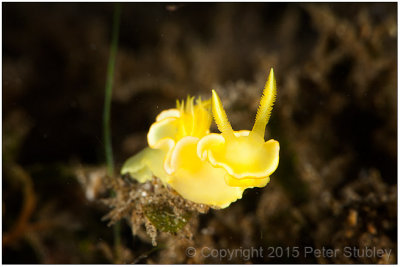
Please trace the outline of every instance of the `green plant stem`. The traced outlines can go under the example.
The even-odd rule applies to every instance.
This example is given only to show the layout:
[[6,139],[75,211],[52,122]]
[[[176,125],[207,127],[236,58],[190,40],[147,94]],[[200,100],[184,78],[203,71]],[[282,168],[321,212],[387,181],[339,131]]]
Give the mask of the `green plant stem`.
[[119,27],[120,15],[120,4],[115,4],[113,25],[111,46],[110,51],[109,60],[107,70],[107,76],[105,90],[105,97],[104,108],[103,121],[104,139],[107,170],[108,175],[113,175],[114,171],[114,166],[112,150],[111,133],[110,117],[111,109],[112,89],[114,74],[116,55],[118,44]]
[[[110,118],[111,110],[112,89],[114,74],[116,56],[118,45],[119,28],[120,18],[120,4],[116,3],[114,7],[113,23],[112,36],[109,59],[107,70],[107,74],[105,90],[105,98],[104,105],[103,122],[104,140],[105,152],[107,169],[107,173],[110,177],[114,175],[114,167],[112,147]],[[114,226],[113,231],[114,237],[115,257],[116,262],[119,262],[120,257],[119,253],[121,240],[120,239],[120,224],[118,221]],[[115,196],[114,191],[111,196]]]

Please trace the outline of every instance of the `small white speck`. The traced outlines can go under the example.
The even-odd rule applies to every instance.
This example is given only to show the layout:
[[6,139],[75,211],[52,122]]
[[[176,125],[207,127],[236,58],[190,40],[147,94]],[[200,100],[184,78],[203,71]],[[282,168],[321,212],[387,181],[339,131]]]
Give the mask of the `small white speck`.
[[148,183],[147,183],[143,185],[143,188],[146,190],[150,190],[151,189],[151,185]]

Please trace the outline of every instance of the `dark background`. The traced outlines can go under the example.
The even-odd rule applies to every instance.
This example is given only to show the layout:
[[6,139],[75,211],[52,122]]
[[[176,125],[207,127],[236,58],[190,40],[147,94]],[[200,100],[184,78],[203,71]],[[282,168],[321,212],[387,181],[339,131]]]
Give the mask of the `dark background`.
[[[273,66],[278,84],[278,96],[267,131],[269,136],[279,141],[281,146],[280,165],[266,188],[247,190],[243,198],[224,210],[210,212],[199,217],[199,225],[194,235],[194,247],[235,248],[287,246],[341,248],[348,246],[386,248],[392,249],[391,259],[348,257],[324,258],[311,257],[255,258],[247,262],[330,263],[360,263],[397,262],[397,12],[397,3],[271,3],[179,3],[123,3],[112,105],[112,129],[114,156],[118,170],[124,160],[146,146],[146,132],[157,114],[164,109],[174,107],[176,99],[184,99],[188,94],[208,98],[211,89],[218,88],[234,129],[249,129],[253,122],[259,98],[269,69]],[[108,209],[99,203],[87,200],[88,184],[76,178],[77,165],[95,172],[104,166],[104,145],[102,139],[102,119],[105,81],[112,27],[113,4],[47,3],[3,3],[3,93],[3,200],[3,263],[112,263],[112,230],[101,219]],[[219,258],[186,258],[184,244],[153,249],[145,237],[132,237],[130,228],[123,223],[124,262],[159,263],[220,263]],[[225,263],[242,263],[246,261],[239,257]]]

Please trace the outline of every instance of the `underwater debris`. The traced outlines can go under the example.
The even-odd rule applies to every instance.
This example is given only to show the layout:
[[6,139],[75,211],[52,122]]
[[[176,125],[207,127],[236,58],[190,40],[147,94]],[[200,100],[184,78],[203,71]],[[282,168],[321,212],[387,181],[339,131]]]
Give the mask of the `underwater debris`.
[[126,219],[131,228],[134,235],[138,234],[144,224],[147,235],[151,238],[152,245],[157,246],[157,241],[158,231],[171,235],[178,235],[179,238],[192,239],[192,229],[191,229],[197,218],[197,213],[205,213],[210,209],[206,205],[194,203],[185,199],[169,188],[164,186],[160,179],[155,178],[144,183],[136,183],[131,180],[123,179],[122,177],[114,178],[107,177],[105,181],[108,188],[115,192],[116,197],[111,197],[103,200],[104,203],[112,209],[103,219],[110,220],[109,225],[111,225],[122,219]]

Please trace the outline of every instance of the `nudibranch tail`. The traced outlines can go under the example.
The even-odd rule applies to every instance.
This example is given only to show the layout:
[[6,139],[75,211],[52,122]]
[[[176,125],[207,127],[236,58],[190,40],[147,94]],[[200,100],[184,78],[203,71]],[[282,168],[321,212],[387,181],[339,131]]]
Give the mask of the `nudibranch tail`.
[[257,113],[255,123],[253,127],[252,132],[257,134],[264,138],[265,128],[269,120],[271,113],[276,97],[276,80],[275,80],[273,68],[271,68],[268,79],[266,83],[260,103]]
[[218,95],[215,90],[212,90],[212,112],[216,123],[221,133],[226,136],[233,136],[233,130],[231,125],[227,117],[225,110],[224,110],[220,99]]

